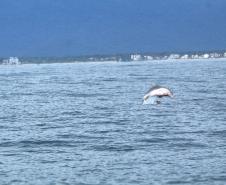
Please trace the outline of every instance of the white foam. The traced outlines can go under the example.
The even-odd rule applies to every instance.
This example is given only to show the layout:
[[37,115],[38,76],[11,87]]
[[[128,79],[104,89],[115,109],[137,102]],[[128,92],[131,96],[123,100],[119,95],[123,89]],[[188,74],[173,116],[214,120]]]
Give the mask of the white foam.
[[143,101],[143,105],[150,104],[157,104],[157,101],[156,103],[157,98],[155,97],[149,97],[149,98]]

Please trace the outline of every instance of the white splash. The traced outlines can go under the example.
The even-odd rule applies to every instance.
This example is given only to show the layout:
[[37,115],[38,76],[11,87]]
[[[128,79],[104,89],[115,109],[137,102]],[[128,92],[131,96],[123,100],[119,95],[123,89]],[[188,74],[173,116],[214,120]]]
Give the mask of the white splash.
[[143,105],[150,104],[154,104],[152,105],[157,104],[157,97],[149,97],[148,99],[144,100],[143,101]]

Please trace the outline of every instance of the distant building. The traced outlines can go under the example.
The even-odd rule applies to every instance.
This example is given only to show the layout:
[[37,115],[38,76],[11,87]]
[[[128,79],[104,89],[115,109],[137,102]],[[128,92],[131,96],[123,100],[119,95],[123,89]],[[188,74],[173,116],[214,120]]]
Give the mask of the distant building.
[[17,65],[21,64],[21,61],[20,63],[19,58],[15,57],[11,57],[8,59],[4,59],[2,64],[5,65]]
[[144,56],[144,59],[147,60],[152,60],[155,59],[151,56]]
[[172,54],[167,58],[170,59],[179,59],[180,57],[180,55],[178,54]]
[[210,53],[210,58],[219,58],[221,55],[218,53]]
[[226,57],[226,51],[224,54],[224,57]]
[[196,55],[191,55],[191,58],[194,59],[199,59],[199,55],[195,54]]
[[139,54],[135,54],[131,55],[131,60],[134,61],[138,61],[142,60],[142,56]]
[[209,58],[209,54],[204,54],[203,57],[204,59],[208,59]]
[[186,54],[182,56],[181,55],[181,59],[188,59],[189,57],[190,56]]

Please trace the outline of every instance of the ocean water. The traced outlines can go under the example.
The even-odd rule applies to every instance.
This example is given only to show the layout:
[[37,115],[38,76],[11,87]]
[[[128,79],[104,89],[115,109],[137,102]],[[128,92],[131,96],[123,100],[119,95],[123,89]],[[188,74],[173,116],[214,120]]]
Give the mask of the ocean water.
[[[59,64],[55,64],[8,66],[0,66],[0,184],[14,184],[18,185],[27,184],[42,185],[65,184],[88,185],[133,185],[168,184],[185,184],[226,185],[226,62],[220,61],[200,61],[179,62],[123,62]],[[163,98],[160,105],[142,105],[142,97],[153,83],[169,87],[174,93],[175,99]]]

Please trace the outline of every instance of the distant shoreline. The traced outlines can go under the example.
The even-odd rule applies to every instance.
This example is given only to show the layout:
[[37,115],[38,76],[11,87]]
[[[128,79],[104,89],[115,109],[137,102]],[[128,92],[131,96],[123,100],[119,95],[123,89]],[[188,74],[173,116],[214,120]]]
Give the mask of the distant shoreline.
[[[159,60],[147,60],[143,62],[187,62],[189,61],[194,62],[198,61],[196,62],[209,61],[226,61],[226,58],[210,58],[206,59],[167,59],[163,60],[165,59]],[[135,61],[130,61],[133,62]],[[138,60],[137,62],[139,62]],[[140,62],[142,62],[141,60]]]
[[131,61],[116,61],[111,60],[103,61],[65,61],[61,62],[57,61],[53,62],[55,61],[47,62],[49,61],[41,62],[34,62],[36,61],[30,62],[28,61],[19,63],[17,64],[4,64],[0,63],[0,66],[24,65],[30,65],[34,64],[38,65],[51,64],[68,64],[85,63],[144,63],[142,62],[151,63],[165,63],[182,62],[201,62],[214,61],[212,62],[219,61],[226,62],[226,58],[211,58],[207,59],[174,59],[150,60]]
[[165,54],[134,54],[104,55],[92,56],[70,57],[23,57],[17,58],[19,57],[0,58],[0,64],[5,65],[10,65],[31,64],[41,64],[62,63],[77,63],[84,62],[82,63],[89,62],[173,62],[177,61],[181,62],[192,61],[226,61],[226,51],[221,51],[217,52],[209,52],[191,53],[187,54],[185,53],[179,54],[175,53]]

